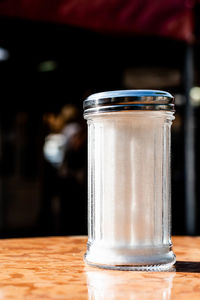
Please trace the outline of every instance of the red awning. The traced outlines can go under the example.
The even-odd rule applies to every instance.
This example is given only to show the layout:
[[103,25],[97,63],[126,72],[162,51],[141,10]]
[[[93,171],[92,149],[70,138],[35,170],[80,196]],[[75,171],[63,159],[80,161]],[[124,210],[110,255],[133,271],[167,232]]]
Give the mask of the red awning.
[[10,16],[44,21],[57,22],[89,29],[102,32],[144,35],[157,35],[182,40],[189,42],[193,41],[194,13],[194,7],[195,1],[191,0],[53,0],[5,0],[0,2],[0,15]]

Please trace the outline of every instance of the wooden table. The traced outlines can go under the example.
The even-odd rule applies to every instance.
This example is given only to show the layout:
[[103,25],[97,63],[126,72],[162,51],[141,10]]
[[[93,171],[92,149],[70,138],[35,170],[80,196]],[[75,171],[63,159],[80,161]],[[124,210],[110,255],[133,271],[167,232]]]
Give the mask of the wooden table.
[[174,250],[177,256],[176,272],[149,272],[115,271],[103,270],[86,266],[83,261],[83,256],[86,246],[86,237],[53,237],[51,238],[40,238],[20,239],[0,240],[0,299],[81,299],[102,300],[106,299],[143,300],[157,299],[162,300],[176,299],[178,300],[185,299],[189,300],[200,299],[200,237],[174,237]]

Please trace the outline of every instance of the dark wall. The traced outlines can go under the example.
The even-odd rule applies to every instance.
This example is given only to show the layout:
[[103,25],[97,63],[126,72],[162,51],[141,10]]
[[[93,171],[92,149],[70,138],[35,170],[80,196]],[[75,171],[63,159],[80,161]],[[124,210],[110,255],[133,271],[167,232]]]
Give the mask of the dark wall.
[[[10,57],[7,61],[0,62],[1,99],[0,140],[0,161],[1,165],[0,194],[0,228],[2,237],[17,236],[63,234],[86,234],[86,204],[87,200],[86,189],[86,175],[82,186],[77,187],[76,183],[59,177],[57,170],[45,161],[43,154],[43,147],[46,136],[51,132],[44,122],[44,117],[47,112],[58,116],[64,104],[74,103],[82,115],[82,101],[88,94],[99,91],[128,88],[138,88],[133,79],[132,86],[127,86],[124,78],[127,70],[131,69],[133,73],[140,69],[144,72],[149,69],[170,70],[176,70],[181,78],[173,85],[169,80],[169,87],[165,81],[164,88],[172,93],[184,95],[184,70],[186,45],[180,42],[152,37],[139,37],[102,35],[77,28],[72,28],[60,25],[4,18],[0,18],[0,24],[1,28],[0,45],[9,51]],[[173,234],[185,234],[184,220],[185,216],[184,195],[184,96],[182,101],[177,107],[177,122],[172,132],[172,166]],[[82,166],[86,172],[86,151],[83,145],[82,152]],[[198,136],[198,124],[199,108],[196,112],[197,138]],[[148,81],[142,83],[142,88],[151,88]],[[163,89],[162,83],[158,82],[158,89]],[[197,142],[196,148],[198,152],[199,143]],[[197,163],[197,173],[199,169],[199,163]]]

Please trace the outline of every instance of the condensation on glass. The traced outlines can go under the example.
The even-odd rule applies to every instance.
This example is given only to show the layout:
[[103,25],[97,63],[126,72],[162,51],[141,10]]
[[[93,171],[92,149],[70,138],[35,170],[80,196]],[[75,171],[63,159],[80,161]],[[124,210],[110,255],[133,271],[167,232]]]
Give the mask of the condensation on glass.
[[132,270],[166,270],[171,268],[175,262],[175,256],[172,250],[171,235],[171,216],[170,155],[171,125],[174,118],[174,99],[171,94],[162,91],[142,90],[125,90],[100,93],[92,95],[84,101],[84,116],[88,124],[88,236],[87,251],[85,255],[85,260],[88,264],[104,268]]

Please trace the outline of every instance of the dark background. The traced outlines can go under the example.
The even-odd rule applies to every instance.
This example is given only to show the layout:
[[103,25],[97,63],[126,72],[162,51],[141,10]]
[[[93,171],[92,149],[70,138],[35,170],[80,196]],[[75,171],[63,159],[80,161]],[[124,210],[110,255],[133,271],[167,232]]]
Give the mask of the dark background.
[[[185,222],[186,215],[185,194],[185,170],[184,147],[185,143],[184,126],[186,109],[185,102],[188,71],[187,64],[188,45],[184,42],[158,37],[102,34],[83,29],[63,25],[0,17],[0,46],[8,50],[10,58],[0,62],[0,106],[0,228],[1,238],[23,236],[87,234],[87,220],[86,209],[87,203],[86,170],[87,161],[86,144],[86,136],[78,155],[81,159],[80,164],[85,176],[80,185],[64,177],[60,177],[56,168],[46,161],[43,154],[45,138],[51,131],[44,120],[47,112],[57,116],[66,104],[72,104],[76,106],[82,116],[82,102],[89,94],[100,91],[120,89],[143,88],[164,89],[176,96],[176,118],[172,127],[172,212],[173,234],[187,234]],[[198,181],[200,169],[199,155],[199,127],[200,107],[198,103],[194,108],[195,128],[195,168],[196,216],[199,212],[199,188]],[[193,46],[194,60],[194,84],[199,86],[199,46],[198,42]],[[200,234],[200,226],[197,218],[194,234]],[[72,155],[72,162],[78,159]]]

